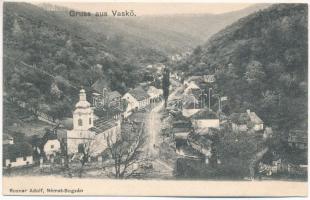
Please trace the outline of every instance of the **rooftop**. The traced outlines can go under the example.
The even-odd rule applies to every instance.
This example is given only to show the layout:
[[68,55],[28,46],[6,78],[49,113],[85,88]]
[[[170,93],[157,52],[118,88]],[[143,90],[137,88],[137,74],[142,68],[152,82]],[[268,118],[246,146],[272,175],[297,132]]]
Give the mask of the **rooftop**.
[[307,132],[306,130],[291,130],[289,133],[289,139],[287,139],[291,142],[299,143],[303,143],[307,144],[308,139]]
[[172,131],[175,135],[178,134],[187,133],[187,134],[191,132],[192,130],[192,128],[188,127],[181,127],[179,128],[173,128]]
[[26,143],[9,144],[3,145],[3,155],[4,159],[13,159],[26,156],[32,156],[32,148],[30,144],[25,142]]
[[246,123],[251,122],[255,124],[262,124],[263,122],[256,114],[255,112],[250,112],[248,109],[247,112],[243,113],[234,113],[229,116],[231,117],[229,117],[232,122],[236,124],[248,124]]
[[99,119],[95,121],[94,122],[94,127],[93,127],[89,130],[96,132],[94,133],[99,134],[118,125],[115,120],[107,120],[103,119]]
[[204,77],[202,76],[192,76],[188,77],[189,78],[185,81],[198,81],[196,80],[203,81],[204,79]]
[[201,109],[201,103],[198,102],[200,101],[194,100],[196,101],[192,100],[194,101],[188,101],[183,103],[183,109]]
[[141,101],[145,99],[149,98],[149,96],[141,87],[137,87],[137,88],[130,90],[128,93],[132,95],[136,100]]
[[192,126],[191,122],[186,120],[180,120],[173,122],[173,127],[176,128],[191,128]]
[[191,116],[192,119],[218,119],[217,114],[212,111],[208,109],[202,109],[200,110],[196,113]]
[[4,133],[3,136],[3,140],[10,140],[14,138],[10,135],[8,134],[6,134]]
[[257,115],[255,112],[249,112],[248,114],[250,118],[251,121],[256,124],[262,124],[263,122]]
[[109,94],[109,99],[121,98],[121,94],[117,91],[111,91],[113,92],[109,92],[109,93],[108,96]]

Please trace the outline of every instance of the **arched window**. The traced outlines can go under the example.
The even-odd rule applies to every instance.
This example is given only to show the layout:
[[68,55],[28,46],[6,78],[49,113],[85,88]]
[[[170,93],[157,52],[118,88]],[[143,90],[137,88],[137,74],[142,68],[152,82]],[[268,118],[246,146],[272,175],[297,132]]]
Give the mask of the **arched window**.
[[89,124],[93,123],[92,122],[91,118],[89,118]]
[[78,125],[81,126],[83,125],[82,120],[83,119],[78,119]]

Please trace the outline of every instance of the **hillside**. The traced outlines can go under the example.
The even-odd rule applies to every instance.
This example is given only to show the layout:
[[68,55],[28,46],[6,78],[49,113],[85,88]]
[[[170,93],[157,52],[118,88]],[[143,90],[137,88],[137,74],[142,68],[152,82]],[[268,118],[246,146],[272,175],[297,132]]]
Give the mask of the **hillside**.
[[[148,80],[150,76],[143,67],[150,63],[165,62],[168,54],[190,48],[201,42],[197,36],[206,31],[206,27],[214,31],[247,13],[256,11],[261,6],[256,6],[238,12],[226,13],[222,18],[217,15],[161,16],[130,19],[126,18],[122,19],[111,18],[99,19],[89,18],[69,17],[64,8],[59,12],[48,11],[38,6],[27,3],[12,3],[6,2],[4,6],[4,35],[3,39],[4,55],[4,91],[9,100],[13,102],[17,100],[25,102],[34,112],[42,110],[57,118],[70,115],[80,87],[84,86],[88,92],[94,82],[100,78],[107,79],[111,89],[116,90],[122,93],[133,87],[138,83]],[[218,24],[217,28],[210,28],[213,24]],[[223,22],[214,23],[221,18]],[[189,30],[183,27],[192,27]],[[208,36],[213,33],[209,31]]]
[[214,35],[206,44],[197,47],[190,57],[186,60],[178,64],[177,69],[184,71],[189,75],[210,74],[215,74],[217,79],[215,91],[223,96],[228,96],[228,103],[224,108],[224,112],[229,113],[244,111],[248,109],[254,110],[264,121],[266,125],[270,125],[280,129],[287,133],[291,129],[307,129],[307,90],[308,82],[307,78],[308,70],[308,37],[307,23],[308,13],[307,4],[279,4],[245,17]]
[[[135,54],[135,56],[140,57],[146,47],[155,51],[153,52],[161,52],[168,54],[180,53],[191,49],[205,41],[215,33],[239,19],[249,14],[269,6],[269,4],[257,4],[238,11],[221,14],[196,14],[151,16],[139,16],[131,18],[95,17],[76,17],[73,19],[86,26],[91,30],[99,34],[105,34],[106,38],[103,42],[108,44],[109,48],[116,54],[118,54],[116,47],[121,47],[123,51],[121,54]],[[73,18],[68,16],[68,12],[57,12],[57,14],[65,18]]]
[[[3,39],[4,59],[4,92],[8,100],[13,102],[17,100],[26,102],[28,108],[44,111],[57,118],[70,115],[73,106],[78,94],[79,88],[83,85],[88,92],[90,87],[98,78],[103,78],[107,79],[110,85],[111,89],[123,92],[134,86],[139,82],[145,81],[146,74],[137,64],[124,62],[112,53],[104,42],[104,34],[97,34],[75,21],[71,21],[44,10],[36,6],[25,3],[4,3],[4,35]],[[164,56],[155,54],[156,60],[159,60]],[[145,52],[149,51],[145,48]]]

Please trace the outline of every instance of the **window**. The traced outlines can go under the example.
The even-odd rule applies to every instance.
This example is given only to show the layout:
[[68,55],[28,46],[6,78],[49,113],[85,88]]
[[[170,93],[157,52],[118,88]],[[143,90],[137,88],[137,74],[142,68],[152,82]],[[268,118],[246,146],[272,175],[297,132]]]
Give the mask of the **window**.
[[16,158],[12,158],[11,157],[10,162],[16,162]]
[[54,145],[51,145],[51,149],[55,148],[54,147]]
[[84,125],[82,123],[82,119],[78,119],[78,125],[80,126]]
[[93,123],[92,122],[91,118],[89,118],[89,124]]
[[23,159],[23,161],[26,161],[27,159],[28,158],[24,156]]

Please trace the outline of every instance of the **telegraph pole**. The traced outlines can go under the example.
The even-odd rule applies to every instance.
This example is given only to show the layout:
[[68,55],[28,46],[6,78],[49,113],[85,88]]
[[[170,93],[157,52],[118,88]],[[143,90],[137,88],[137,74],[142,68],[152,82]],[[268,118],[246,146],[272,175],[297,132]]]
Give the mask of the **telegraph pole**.
[[219,108],[218,109],[220,113],[221,110],[221,97],[220,96],[218,97],[219,103]]
[[210,102],[211,98],[210,100],[211,92],[212,88],[209,88],[209,110],[211,110],[210,107]]

